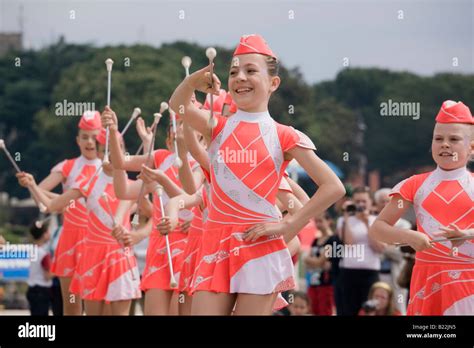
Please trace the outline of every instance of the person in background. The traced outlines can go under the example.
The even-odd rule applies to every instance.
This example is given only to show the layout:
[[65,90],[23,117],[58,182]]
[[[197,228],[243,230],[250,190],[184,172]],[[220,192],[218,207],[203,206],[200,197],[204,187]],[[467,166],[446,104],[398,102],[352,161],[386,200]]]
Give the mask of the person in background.
[[299,291],[291,291],[289,295],[289,304],[288,309],[290,313],[290,316],[296,316],[311,315],[311,307],[310,300],[306,293]]
[[[337,228],[336,233],[339,243],[343,243],[343,234],[342,227],[344,226],[344,222],[349,216],[353,216],[355,213],[355,205],[352,199],[352,187],[350,191],[350,197],[349,193],[341,200],[340,209],[337,210],[340,216],[337,218],[336,223]],[[341,258],[337,258],[334,263],[335,270],[337,270],[334,275],[335,275],[334,284],[334,297],[336,309],[336,315],[340,316],[344,314],[343,307],[343,292],[342,277],[340,269]]]
[[0,245],[2,245],[6,244],[6,241],[2,235],[0,235]]
[[333,257],[333,252],[339,243],[339,239],[333,233],[331,227],[331,218],[328,212],[321,214],[314,219],[316,225],[321,234],[319,238],[315,238],[312,244],[310,254],[303,259],[307,268],[308,296],[310,297],[312,306],[312,313],[315,315],[333,315],[335,311],[334,291],[335,271],[339,260]]
[[36,257],[32,257],[30,263],[29,276],[27,281],[28,287],[27,294],[27,298],[32,316],[48,316],[49,309],[51,304],[51,291],[53,275],[50,270],[51,266],[51,258],[48,249],[48,243],[50,239],[50,235],[47,224],[43,224],[39,229],[34,223],[30,228],[30,232],[33,238],[33,245],[37,248]]
[[361,304],[366,300],[371,286],[379,280],[379,273],[381,264],[380,255],[383,251],[385,245],[369,237],[368,230],[377,217],[370,214],[372,203],[369,187],[360,187],[354,189],[352,199],[355,205],[355,212],[353,216],[350,211],[354,210],[347,206],[343,219],[338,227],[338,231],[340,231],[345,253],[340,263],[340,278],[337,283],[342,289],[342,315],[354,316],[359,312]]
[[394,298],[394,294],[393,290],[389,284],[384,282],[375,282],[371,287],[369,293],[368,300],[362,304],[362,307],[359,312],[359,316],[398,316],[402,314],[395,308]]
[[[403,314],[406,314],[406,304],[409,290],[401,288],[398,284],[397,280],[399,277],[403,267],[403,254],[400,248],[393,245],[387,245],[382,256],[381,275],[380,273],[381,280],[389,284],[393,290],[397,309]],[[391,188],[382,188],[375,192],[374,197],[375,204],[374,209],[377,216],[390,201],[390,196]],[[412,229],[412,225],[407,219],[400,218],[395,225],[396,227],[404,229]]]
[[[54,276],[52,280],[52,289],[51,287],[52,299],[51,306],[52,308],[53,316],[64,316],[63,308],[63,304],[62,293],[60,282],[60,277]],[[57,245],[59,241],[59,238],[62,232],[62,224],[59,224],[58,216],[54,214],[54,217],[50,221],[48,228],[51,234],[51,238],[49,243],[49,247],[48,249],[52,259],[54,259],[54,255],[56,251]]]
[[[415,262],[415,257],[416,251],[409,246],[402,246],[400,248],[403,255],[404,262],[403,263],[402,268],[398,277],[396,280],[397,286],[408,293],[410,287],[413,269]],[[407,308],[409,301],[409,296],[406,296],[404,303],[404,308]],[[406,311],[401,314],[406,315]]]

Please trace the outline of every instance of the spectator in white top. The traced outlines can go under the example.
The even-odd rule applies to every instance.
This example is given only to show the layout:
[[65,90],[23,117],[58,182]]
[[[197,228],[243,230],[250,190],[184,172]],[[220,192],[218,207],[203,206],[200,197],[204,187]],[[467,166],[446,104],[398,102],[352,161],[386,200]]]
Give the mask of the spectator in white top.
[[[397,280],[403,267],[404,261],[403,254],[400,248],[392,245],[387,245],[384,251],[382,261],[382,269],[385,268],[387,273],[382,272],[381,276],[381,280],[389,284],[393,290],[393,296],[396,304],[396,308],[402,315],[406,315],[406,301],[408,294],[408,290],[401,288],[398,284]],[[374,193],[375,209],[377,216],[390,201],[389,193],[391,192],[391,188],[382,188]],[[404,229],[412,229],[412,225],[407,219],[400,218],[395,225],[396,227]]]
[[50,271],[51,263],[51,259],[48,248],[48,243],[50,239],[50,234],[47,224],[43,224],[39,229],[34,223],[30,229],[30,232],[33,238],[33,243],[37,248],[36,257],[32,257],[30,261],[29,277],[27,282],[28,284],[27,299],[29,303],[30,311],[32,316],[48,316],[49,309],[51,304],[51,291],[53,274]]
[[343,219],[339,219],[337,229],[341,239],[344,245],[342,259],[340,263],[340,269],[338,285],[341,291],[342,309],[338,310],[338,314],[354,316],[358,314],[362,304],[366,301],[371,286],[379,280],[379,273],[381,265],[380,254],[384,251],[385,245],[369,237],[368,231],[371,224],[375,221],[376,217],[370,214],[372,206],[372,201],[369,188],[367,187],[354,188],[352,199],[355,207],[346,206]]

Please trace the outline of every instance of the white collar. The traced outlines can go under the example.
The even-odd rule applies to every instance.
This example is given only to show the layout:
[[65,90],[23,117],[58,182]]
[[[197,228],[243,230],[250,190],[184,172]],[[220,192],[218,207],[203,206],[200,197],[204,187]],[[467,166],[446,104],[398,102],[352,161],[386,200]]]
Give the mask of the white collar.
[[97,156],[96,158],[91,160],[92,159],[87,159],[86,157],[81,154],[78,158],[84,161],[89,164],[90,163],[95,163],[100,162],[100,160]]
[[264,119],[271,118],[270,114],[269,114],[268,110],[267,110],[263,112],[254,112],[252,113],[243,111],[239,109],[238,108],[237,112],[231,117],[239,121],[243,121],[255,123],[263,121]]
[[445,170],[441,168],[438,166],[435,171],[436,172],[444,179],[442,180],[454,180],[458,179],[462,177],[468,173],[467,167],[462,167],[457,169],[451,170]]

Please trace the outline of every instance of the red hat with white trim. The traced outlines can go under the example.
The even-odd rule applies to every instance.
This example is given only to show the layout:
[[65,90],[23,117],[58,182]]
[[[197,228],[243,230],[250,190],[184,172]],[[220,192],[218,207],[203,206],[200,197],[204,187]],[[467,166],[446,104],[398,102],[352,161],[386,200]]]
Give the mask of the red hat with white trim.
[[[102,126],[100,133],[96,136],[96,140],[99,144],[104,145],[106,144],[106,128],[103,128]],[[121,143],[123,140],[122,136],[121,134],[117,132],[119,135],[119,139]]]
[[80,123],[79,121],[78,127],[83,130],[94,130],[102,128],[101,124],[100,113],[97,111],[85,111],[81,118]]
[[102,127],[100,133],[96,136],[96,140],[99,144],[104,145],[106,144],[106,129]]
[[[219,96],[218,97],[214,97],[213,104],[214,108],[214,112],[221,114],[225,105],[229,105],[229,113],[232,114],[236,112],[237,111],[237,107],[235,103],[232,98],[231,94],[223,89],[222,88],[219,92]],[[208,93],[204,104],[203,109],[208,110],[210,110],[210,96]]]
[[230,114],[234,114],[237,110],[237,106],[233,100],[231,94],[229,93],[228,92],[224,103],[225,104],[229,105],[229,112]]
[[436,118],[436,122],[441,123],[453,123],[474,124],[474,120],[469,108],[461,102],[455,102],[451,100],[446,100],[442,105],[438,114]]
[[253,34],[249,35],[245,35],[240,38],[239,44],[235,50],[233,56],[241,55],[246,54],[260,54],[272,57],[277,58],[263,38],[263,37],[257,34]]
[[[224,106],[227,94],[227,93],[224,89],[220,89],[219,91],[219,95],[218,97],[214,96],[213,103],[213,111],[219,114],[221,114]],[[205,102],[203,106],[203,109],[208,110],[210,110],[210,94],[207,94]]]

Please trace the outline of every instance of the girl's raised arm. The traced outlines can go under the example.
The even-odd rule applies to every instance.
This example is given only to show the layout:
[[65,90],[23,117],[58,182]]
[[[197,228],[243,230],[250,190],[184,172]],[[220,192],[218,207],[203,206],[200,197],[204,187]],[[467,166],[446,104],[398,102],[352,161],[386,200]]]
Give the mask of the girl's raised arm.
[[210,66],[204,68],[195,72],[184,79],[178,86],[174,92],[169,102],[171,109],[180,115],[180,117],[192,127],[209,139],[211,138],[211,128],[209,122],[210,116],[210,112],[200,109],[193,104],[192,99],[195,89],[207,93],[212,93],[219,96],[219,92],[221,83],[215,74],[213,76],[213,82],[211,87]]
[[198,142],[197,136],[194,130],[185,122],[183,124],[184,137],[186,145],[191,155],[199,164],[205,170],[209,172],[209,156],[207,152],[203,146]]
[[21,186],[26,187],[30,187],[35,200],[39,201],[46,206],[47,210],[51,213],[56,212],[60,212],[70,204],[82,196],[81,192],[77,189],[71,189],[67,191],[60,195],[55,196],[55,198],[51,198],[50,195],[46,194],[36,183],[33,176],[31,174],[24,172],[16,174]]

